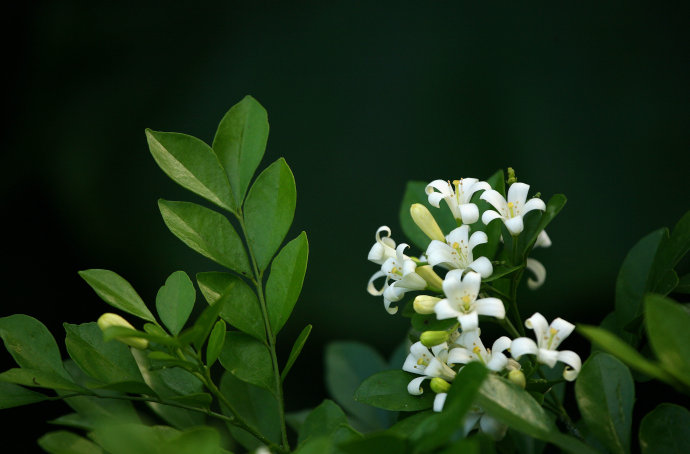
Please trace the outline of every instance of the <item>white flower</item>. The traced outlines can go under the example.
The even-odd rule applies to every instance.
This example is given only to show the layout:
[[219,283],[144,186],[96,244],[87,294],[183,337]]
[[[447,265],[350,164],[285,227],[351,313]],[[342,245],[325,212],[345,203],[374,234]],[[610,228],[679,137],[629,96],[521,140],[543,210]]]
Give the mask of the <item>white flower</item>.
[[498,192],[494,190],[487,190],[479,198],[491,204],[498,211],[490,210],[486,210],[482,216],[482,222],[487,225],[495,219],[502,219],[510,233],[514,236],[518,235],[524,230],[523,217],[528,212],[536,209],[544,211],[546,207],[544,202],[538,198],[533,198],[528,201],[526,201],[530,185],[517,182],[511,185],[508,191],[508,201]]
[[499,372],[506,368],[508,364],[508,359],[503,352],[511,347],[511,340],[505,336],[500,337],[494,342],[491,350],[487,350],[484,346],[480,338],[480,329],[474,329],[476,330],[464,331],[455,342],[455,343],[461,346],[450,350],[448,357],[448,364],[466,364],[473,361],[478,361],[482,363],[489,369],[495,372]]
[[534,280],[532,277],[528,277],[527,282],[528,289],[535,290],[542,286],[545,281],[546,275],[546,270],[543,264],[537,260],[532,258],[526,258],[526,269],[530,271],[534,276]]
[[494,298],[477,299],[481,283],[481,275],[475,272],[468,272],[463,279],[461,270],[451,270],[447,274],[443,284],[443,288],[446,298],[440,301],[435,305],[434,310],[439,320],[457,318],[463,331],[469,331],[478,328],[478,315],[487,315],[501,319],[505,318],[505,309],[501,300]]
[[428,184],[425,190],[428,196],[428,200],[431,205],[438,208],[441,200],[445,200],[451,211],[455,219],[460,221],[464,224],[473,224],[478,220],[479,216],[478,208],[474,203],[470,203],[470,199],[474,193],[480,190],[490,190],[491,188],[488,183],[480,181],[474,178],[466,178],[458,180],[454,180],[452,186],[449,181],[440,180],[435,180]]
[[574,325],[558,317],[549,325],[544,317],[540,313],[536,313],[525,321],[525,326],[534,330],[537,342],[525,337],[518,338],[512,341],[510,350],[513,357],[517,359],[526,354],[536,355],[538,362],[553,368],[558,361],[566,364],[563,374],[564,378],[569,381],[575,380],[581,367],[581,359],[577,354],[571,351],[557,351],[556,349],[564,339],[568,337],[574,329]]
[[447,393],[437,393],[434,399],[433,408],[434,413],[435,412],[441,412],[444,406],[447,397]]
[[[479,406],[473,406],[464,417],[463,424],[463,428],[465,436],[479,424],[479,430],[484,433],[490,436],[495,440],[501,440],[505,435],[508,427],[486,413]],[[433,412],[442,412],[447,397],[447,393],[438,393],[435,397],[433,407]]]
[[549,236],[544,229],[539,234],[535,242],[534,247],[549,248],[552,244],[552,242]]
[[441,264],[454,269],[464,270],[468,268],[477,272],[484,278],[489,277],[493,271],[492,263],[485,257],[480,257],[475,260],[472,251],[477,245],[487,243],[488,239],[486,233],[479,231],[475,231],[468,239],[469,231],[469,226],[462,225],[451,232],[447,235],[444,242],[436,240],[431,241],[426,252],[428,263],[433,266]]
[[[373,245],[368,254],[368,260],[381,266],[388,258],[396,257],[396,244],[394,240],[390,238],[391,232],[390,228],[386,226],[380,226],[375,235],[376,243]],[[386,236],[381,237],[382,232],[386,232]]]
[[413,379],[408,385],[408,392],[413,395],[419,395],[423,392],[421,385],[424,380],[436,377],[442,378],[447,381],[452,381],[455,377],[456,373],[447,365],[448,351],[448,345],[445,343],[431,347],[431,351],[420,342],[417,342],[410,347],[410,351],[403,365],[402,370],[423,376]]

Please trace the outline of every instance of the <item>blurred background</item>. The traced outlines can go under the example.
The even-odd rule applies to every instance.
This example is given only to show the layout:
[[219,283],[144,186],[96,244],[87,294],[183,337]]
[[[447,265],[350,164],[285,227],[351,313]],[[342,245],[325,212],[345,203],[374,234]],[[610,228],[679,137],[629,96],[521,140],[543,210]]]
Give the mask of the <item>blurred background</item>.
[[[157,198],[200,201],[176,185],[158,169],[147,149],[143,128],[183,132],[211,142],[217,123],[231,105],[250,93],[268,109],[271,132],[263,166],[284,155],[296,177],[299,202],[290,239],[306,229],[310,242],[310,261],[302,297],[281,336],[283,359],[304,324],[313,323],[314,331],[286,386],[289,411],[314,406],[327,395],[322,382],[322,347],[331,340],[357,340],[372,344],[386,357],[405,336],[408,319],[386,315],[381,299],[366,294],[366,281],[378,268],[365,260],[378,226],[389,225],[397,242],[402,240],[397,213],[406,181],[488,176],[497,169],[513,165],[519,178],[545,197],[564,192],[570,202],[548,230],[554,246],[535,255],[548,267],[547,283],[537,292],[522,295],[523,315],[538,308],[548,319],[558,316],[577,322],[598,323],[612,308],[616,273],[626,253],[640,237],[659,227],[673,225],[688,208],[689,73],[687,13],[677,5],[622,2],[514,5],[439,2],[429,5],[383,2],[195,2],[123,2],[31,1],[6,14],[4,69],[12,81],[6,85],[1,190],[3,203],[4,245],[3,301],[0,316],[21,312],[42,320],[62,343],[62,322],[80,323],[94,320],[108,308],[77,275],[78,269],[110,268],[128,279],[151,306],[167,275],[180,268],[190,274],[219,268],[188,249],[166,229],[156,207]],[[0,413],[17,428],[40,422],[29,434],[3,431],[5,446],[34,446],[34,438],[52,428],[42,422],[64,413],[66,406],[42,404]],[[575,337],[568,346],[586,355],[588,345]],[[4,369],[13,365],[4,348],[0,355]]]

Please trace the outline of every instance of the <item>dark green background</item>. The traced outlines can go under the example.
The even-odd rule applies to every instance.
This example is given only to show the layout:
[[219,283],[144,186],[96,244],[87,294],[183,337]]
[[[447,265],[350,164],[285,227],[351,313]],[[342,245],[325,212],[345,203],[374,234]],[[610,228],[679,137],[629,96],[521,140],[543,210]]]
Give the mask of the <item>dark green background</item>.
[[[273,5],[265,2],[124,3],[38,2],[6,17],[21,30],[5,38],[7,71],[13,82],[5,86],[9,116],[1,139],[4,158],[1,187],[5,233],[2,316],[21,311],[39,318],[62,340],[61,322],[89,322],[108,309],[75,274],[82,268],[110,268],[128,278],[150,305],[167,274],[182,268],[190,274],[216,268],[181,244],[166,229],[155,206],[158,197],[195,200],[158,170],[147,149],[143,128],[190,133],[209,142],[224,111],[250,93],[268,109],[271,131],[265,164],[283,155],[295,172],[299,201],[291,237],[306,229],[312,250],[302,298],[281,337],[284,355],[305,323],[315,324],[311,340],[286,385],[289,410],[313,405],[324,397],[321,354],[325,341],[350,338],[374,344],[385,355],[406,335],[407,320],[386,315],[381,299],[365,294],[366,281],[377,267],[365,260],[377,226],[388,224],[398,241],[402,240],[397,215],[405,181],[476,176],[484,179],[499,167],[514,166],[520,178],[548,198],[552,193],[565,193],[570,202],[549,230],[554,246],[537,254],[549,271],[545,287],[524,297],[524,314],[538,308],[548,319],[559,315],[571,321],[597,323],[611,308],[617,269],[634,241],[657,227],[673,225],[688,208],[689,76],[687,13],[676,5],[601,2],[563,6],[549,3],[479,5],[475,2],[394,3],[368,2],[310,2]],[[18,425],[59,415],[63,407],[34,407],[3,412]],[[569,347],[587,351],[585,344],[574,339]]]

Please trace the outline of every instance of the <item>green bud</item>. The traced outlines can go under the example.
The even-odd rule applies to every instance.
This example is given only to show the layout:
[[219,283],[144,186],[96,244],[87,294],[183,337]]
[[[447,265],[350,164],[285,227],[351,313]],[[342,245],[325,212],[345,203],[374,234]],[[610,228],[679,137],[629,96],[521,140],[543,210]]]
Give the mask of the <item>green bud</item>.
[[430,384],[430,388],[436,393],[446,393],[450,390],[451,384],[441,378],[436,377],[431,379]]
[[[115,326],[118,327],[123,327],[135,330],[135,328],[125,319],[118,314],[110,313],[105,313],[100,316],[97,322],[100,329],[104,331],[108,328]],[[115,338],[116,340],[141,350],[148,348],[148,340],[146,339],[134,337],[124,337],[122,338]]]
[[445,237],[430,211],[423,205],[419,203],[415,203],[410,208],[410,213],[412,218],[415,223],[430,239],[445,242]]
[[416,273],[425,280],[429,287],[437,291],[441,291],[443,283],[443,281],[433,269],[433,267],[429,265],[423,265],[425,266],[417,267],[415,270]]
[[421,334],[420,340],[423,345],[427,347],[432,347],[441,344],[445,342],[449,339],[449,333],[446,331],[426,331]]
[[441,299],[427,295],[418,295],[415,299],[413,303],[413,307],[416,313],[427,315],[434,313],[434,308],[438,301]]
[[518,181],[517,180],[514,169],[512,167],[508,167],[507,172],[508,174],[508,178],[506,182],[509,185],[514,183]]
[[519,386],[524,389],[526,386],[526,379],[524,373],[520,370],[511,370],[508,375],[508,379],[515,384]]

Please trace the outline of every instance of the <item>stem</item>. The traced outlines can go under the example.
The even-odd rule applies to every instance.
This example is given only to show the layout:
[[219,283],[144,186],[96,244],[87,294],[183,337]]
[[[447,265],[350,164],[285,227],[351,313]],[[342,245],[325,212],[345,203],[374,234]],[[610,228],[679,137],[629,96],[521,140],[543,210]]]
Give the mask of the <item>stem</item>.
[[509,334],[515,338],[520,337],[520,335],[515,327],[512,323],[508,318],[503,318],[505,319],[498,321],[501,325]]
[[[276,394],[278,405],[281,431],[282,447],[286,452],[290,450],[286,427],[285,416],[283,391],[276,351],[276,339],[269,322],[266,303],[263,288],[263,271],[259,271],[255,257],[248,242],[247,244],[254,274],[252,281],[256,287],[258,299],[259,299],[269,349],[272,360]],[[237,216],[244,237],[248,238],[243,216],[241,210]]]
[[[524,269],[525,268],[516,272],[511,276],[510,305],[518,329],[521,336],[525,336],[525,333],[517,303],[517,288]],[[512,236],[512,250],[513,264],[517,266],[518,258],[518,245],[517,236]]]
[[[551,400],[551,406],[555,407],[557,411],[555,412],[571,434],[580,440],[584,441],[582,436],[567,412],[559,398],[552,392],[548,391],[546,394]],[[538,372],[541,378],[546,379],[545,375],[541,369],[538,369]]]

